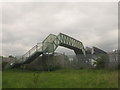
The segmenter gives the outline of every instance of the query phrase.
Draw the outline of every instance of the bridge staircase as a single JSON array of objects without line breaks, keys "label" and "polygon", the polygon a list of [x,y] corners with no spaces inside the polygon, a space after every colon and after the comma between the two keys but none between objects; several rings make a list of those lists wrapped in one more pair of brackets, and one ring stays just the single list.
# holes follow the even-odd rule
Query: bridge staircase
[{"label": "bridge staircase", "polygon": [[83,54],[85,57],[86,53],[86,52],[82,43],[82,42],[62,33],[59,33],[57,36],[53,34],[51,34],[41,43],[39,43],[36,45],[31,49],[27,52],[19,59],[11,61],[7,64],[5,68],[11,68],[18,67],[23,64],[27,64],[30,63],[38,57],[43,54],[50,53],[54,53],[54,52],[58,46],[61,46],[74,50],[74,51],[76,55]]}]

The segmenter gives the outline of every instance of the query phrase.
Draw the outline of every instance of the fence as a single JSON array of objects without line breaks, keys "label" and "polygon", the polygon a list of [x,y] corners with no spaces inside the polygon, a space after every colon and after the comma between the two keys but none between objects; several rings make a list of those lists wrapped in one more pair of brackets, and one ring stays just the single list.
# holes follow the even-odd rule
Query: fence
[{"label": "fence", "polygon": [[61,68],[74,68],[78,69],[83,68],[94,68],[96,67],[95,62],[97,62],[97,59],[101,57],[102,56],[106,57],[104,58],[105,60],[105,68],[117,68],[118,63],[117,60],[119,59],[115,59],[118,57],[116,56],[115,58],[113,54],[102,54],[98,55],[90,54],[85,56],[83,55],[67,55],[67,56],[63,54],[54,54],[48,55],[50,54],[42,56],[41,56],[32,62],[32,63],[24,65],[22,67],[30,69],[43,70],[47,70],[60,67]]},{"label": "fence", "polygon": [[62,67],[60,68],[64,67],[67,68],[65,67],[70,68],[78,68],[76,69],[83,68],[92,68],[96,67],[96,64],[95,64],[100,57],[103,56],[105,57],[105,68],[108,68],[113,69],[118,67],[118,64],[120,64],[118,61],[119,55],[118,53],[101,54],[87,54],[86,56],[82,55],[68,55],[60,54],[54,53],[56,54],[48,54],[40,56],[32,62],[29,64],[24,65],[20,66],[23,68],[27,68],[39,70],[46,70],[48,69]]},{"label": "fence", "polygon": [[108,56],[109,56],[108,67],[109,68],[118,68],[119,63],[120,64],[119,60],[120,56],[119,53],[109,53]]}]

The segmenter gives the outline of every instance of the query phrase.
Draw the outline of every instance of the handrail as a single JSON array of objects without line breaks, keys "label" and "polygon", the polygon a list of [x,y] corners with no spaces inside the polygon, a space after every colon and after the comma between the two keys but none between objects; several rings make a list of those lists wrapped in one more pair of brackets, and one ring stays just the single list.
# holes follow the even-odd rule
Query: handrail
[{"label": "handrail", "polygon": [[[54,42],[54,40],[58,38],[59,34],[60,35],[61,35],[68,37],[73,40],[78,41],[76,42],[80,42],[81,46],[83,46],[82,42],[79,41],[69,36],[62,33],[60,33],[60,34],[59,33],[57,37],[56,35],[52,34],[48,35],[44,40],[44,41],[40,43],[36,43],[38,44],[36,45],[29,50],[29,51],[24,54],[20,60],[20,61],[24,61],[28,59],[26,58],[28,58],[36,52],[38,51],[45,52],[46,52],[49,47],[51,47],[50,43],[51,45],[52,43],[57,44],[55,43]],[[82,50],[85,54],[84,50],[85,51],[84,49],[83,51],[84,47],[82,47]],[[58,40],[59,40],[60,39],[58,39]],[[54,47],[53,46],[53,48],[54,48]]]},{"label": "handrail", "polygon": [[36,45],[33,47],[23,55],[22,56],[21,60],[19,61],[24,61],[28,58],[34,53],[37,51],[42,51],[42,43],[41,45],[39,44],[37,45]]},{"label": "handrail", "polygon": [[[28,51],[24,54],[22,56],[18,61],[18,63],[26,61],[27,59],[28,58],[36,52],[39,51],[43,51],[44,44],[47,43],[51,43],[49,42],[46,42],[42,43],[36,43],[38,44],[33,47]],[[46,48],[48,47],[44,48],[45,51]],[[47,44],[47,46],[48,46],[48,45]]]},{"label": "handrail", "polygon": [[[36,55],[35,53],[38,52],[46,53],[46,52],[50,53],[55,51],[56,49],[60,44],[61,43],[67,44],[77,48],[79,49],[83,49],[82,50],[85,55],[85,50],[83,45],[81,41],[80,43],[80,41],[73,38],[69,36],[62,33],[58,34],[57,36],[53,34],[48,35],[44,40],[43,42],[39,43],[33,47],[28,51],[24,54],[23,54],[21,58],[16,61],[15,63],[22,63],[29,59],[31,57],[29,56]],[[57,41],[58,39],[59,41],[60,42]],[[71,42],[69,42],[70,39]]]}]

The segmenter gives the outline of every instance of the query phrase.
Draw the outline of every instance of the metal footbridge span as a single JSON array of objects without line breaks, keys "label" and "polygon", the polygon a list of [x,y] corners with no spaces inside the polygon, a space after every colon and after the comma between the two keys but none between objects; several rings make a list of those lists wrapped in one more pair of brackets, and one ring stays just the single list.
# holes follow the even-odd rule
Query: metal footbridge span
[{"label": "metal footbridge span", "polygon": [[12,61],[9,63],[10,64],[6,66],[6,68],[10,68],[20,66],[22,64],[27,64],[31,62],[41,55],[41,54],[54,53],[54,52],[58,46],[61,46],[74,50],[75,54],[77,55],[81,54],[86,55],[84,47],[81,41],[75,39],[69,36],[62,33],[59,33],[57,36],[53,34],[48,35],[48,37],[46,37],[46,39],[41,43],[39,43],[36,45],[22,56],[19,60]]}]

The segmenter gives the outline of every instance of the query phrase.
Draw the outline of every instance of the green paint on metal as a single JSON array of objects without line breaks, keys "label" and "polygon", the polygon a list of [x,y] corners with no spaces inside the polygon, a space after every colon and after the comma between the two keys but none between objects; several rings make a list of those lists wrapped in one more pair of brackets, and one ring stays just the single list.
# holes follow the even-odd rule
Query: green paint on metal
[{"label": "green paint on metal", "polygon": [[56,49],[56,48],[62,44],[67,45],[74,47],[78,49],[81,49],[85,55],[85,50],[83,45],[81,41],[80,43],[80,41],[73,38],[69,36],[62,33],[61,33],[59,34],[58,35],[58,36],[51,34],[43,41],[43,45],[42,49],[43,47],[43,52],[46,53],[53,53]]},{"label": "green paint on metal", "polygon": [[[24,63],[25,62],[33,56],[33,58],[35,54],[36,56],[38,52],[42,52],[39,54],[45,53],[43,54],[48,53],[54,53],[54,52],[58,46],[61,46],[69,48],[69,49],[73,49],[75,52],[75,53],[80,50],[82,50],[83,54],[86,55],[84,47],[82,43],[81,41],[80,43],[80,41],[69,36],[65,34],[61,33],[60,32],[57,36],[53,34],[51,34],[46,38],[45,39],[42,43],[43,44],[38,44],[36,45],[26,53],[22,56],[22,58],[17,61],[13,64],[12,64],[13,66],[16,62],[17,64],[20,63]],[[11,62],[10,63],[11,65]]]}]

